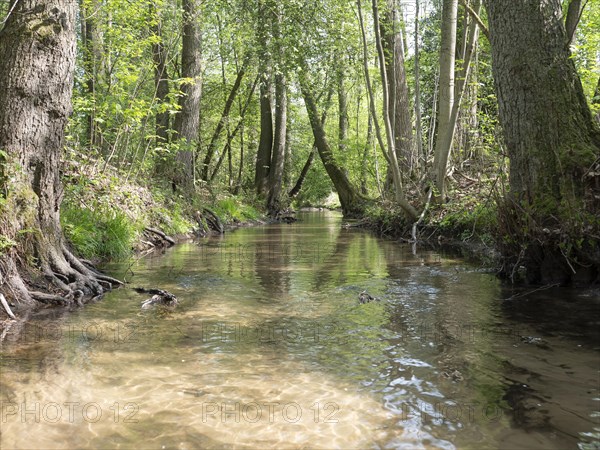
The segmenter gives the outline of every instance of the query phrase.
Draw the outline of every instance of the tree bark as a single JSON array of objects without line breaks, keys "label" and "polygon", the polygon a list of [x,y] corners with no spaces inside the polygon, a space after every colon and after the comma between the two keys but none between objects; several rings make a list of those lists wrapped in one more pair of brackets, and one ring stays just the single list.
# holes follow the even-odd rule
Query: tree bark
[{"label": "tree bark", "polygon": [[[454,87],[453,102],[448,120],[443,122],[444,128],[440,127],[438,134],[438,139],[436,145],[436,160],[434,164],[437,170],[436,186],[441,197],[444,200],[446,191],[445,186],[445,181],[448,163],[453,144],[460,108],[466,85],[470,72],[471,62],[478,39],[478,23],[472,20],[465,34],[465,47],[462,66],[457,75],[458,80]],[[474,10],[478,15],[481,8],[481,0],[474,0]]]},{"label": "tree bark", "polygon": [[455,77],[455,55],[457,26],[458,0],[443,0],[441,48],[440,53],[440,65],[438,129],[434,158],[434,168],[437,191],[443,201],[445,197],[445,182],[448,153],[451,143],[447,141],[450,135],[452,109],[454,105]]},{"label": "tree bark", "polygon": [[278,73],[275,78],[275,90],[276,106],[274,140],[269,175],[269,187],[267,203],[267,209],[271,215],[275,216],[279,213],[282,207],[282,187],[284,172],[287,129],[287,88],[284,74]]},{"label": "tree bark", "polygon": [[[597,198],[585,206],[586,177],[600,152],[600,135],[593,121],[576,68],[567,45],[567,38],[558,0],[522,0],[508,3],[486,0],[492,46],[493,70],[499,106],[499,112],[510,162],[510,191],[508,201],[515,213],[501,214],[500,218],[512,240],[523,243],[525,251],[525,263],[530,281],[565,280],[571,275],[572,265],[567,259],[568,247],[561,247],[562,238],[554,242],[550,237],[554,229],[565,230],[567,243],[586,238],[586,227],[597,230],[592,217],[600,211]],[[587,263],[598,266],[600,262],[588,259]],[[579,254],[579,261],[585,262],[585,258]]]},{"label": "tree bark", "polygon": [[194,161],[193,144],[198,139],[200,116],[200,103],[202,91],[201,77],[202,73],[201,56],[201,31],[199,20],[201,5],[200,0],[183,0],[183,30],[181,59],[182,71],[182,77],[188,80],[181,87],[180,110],[175,119],[174,128],[176,139],[182,141],[182,147],[177,154],[177,175],[175,181],[189,191],[193,188],[194,176]]},{"label": "tree bark", "polygon": [[[67,303],[98,295],[118,282],[91,271],[72,255],[66,247],[60,224],[59,215],[62,193],[59,176],[60,158],[64,143],[64,129],[71,111],[71,97],[75,64],[75,22],[77,2],[72,0],[20,0],[0,33],[0,93],[0,148],[4,153],[6,164],[3,170],[10,177],[5,177],[2,188],[3,201],[0,228],[4,236],[15,241],[17,245],[0,256],[0,292],[18,302],[31,305],[36,300],[46,302]],[[37,284],[56,294],[44,294],[32,291],[21,278],[17,261],[23,261],[26,254],[35,256],[38,267],[46,278],[43,282],[38,279]]]},{"label": "tree bark", "polygon": [[565,21],[566,32],[567,36],[567,45],[571,45],[575,35],[582,13],[585,4],[582,5],[582,0],[571,0],[568,7],[567,14]]},{"label": "tree bark", "polygon": [[[395,0],[387,0],[387,5],[381,24],[381,37],[384,50],[389,94],[389,109],[391,113],[391,119],[393,130],[394,147],[398,161],[406,174],[411,172],[413,165],[413,138],[411,112],[405,64],[404,47],[402,36],[401,14]],[[388,180],[392,181],[391,167],[388,171]]]},{"label": "tree bark", "polygon": [[268,183],[269,169],[271,161],[274,135],[273,122],[271,70],[272,62],[270,54],[270,48],[271,40],[268,25],[272,20],[273,11],[269,11],[269,6],[267,1],[261,1],[258,18],[257,33],[258,45],[260,49],[259,59],[260,89],[260,135],[255,168],[255,189],[259,197],[265,197],[268,193]]}]

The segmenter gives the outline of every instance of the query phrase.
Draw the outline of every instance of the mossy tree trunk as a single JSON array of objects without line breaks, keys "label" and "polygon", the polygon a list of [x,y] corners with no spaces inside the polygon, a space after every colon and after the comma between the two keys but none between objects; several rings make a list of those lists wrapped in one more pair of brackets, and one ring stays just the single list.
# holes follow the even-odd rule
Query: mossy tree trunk
[{"label": "mossy tree trunk", "polygon": [[[0,33],[0,93],[0,149],[3,153],[3,179],[0,221],[0,232],[6,240],[13,240],[16,245],[0,254],[0,292],[20,304],[34,304],[35,300],[53,303],[66,303],[96,296],[120,282],[99,274],[74,257],[67,248],[60,225],[59,215],[62,192],[59,176],[60,158],[64,143],[64,129],[71,111],[71,98],[76,52],[74,31],[77,2],[72,0],[20,0]],[[34,262],[36,267],[29,267],[25,262]],[[48,295],[37,290],[54,292]]]},{"label": "mossy tree trunk", "polygon": [[503,211],[500,217],[505,232],[512,241],[520,243],[522,255],[521,262],[527,267],[529,280],[536,282],[566,282],[584,265],[598,265],[598,243],[593,244],[586,234],[598,219],[593,216],[599,212],[598,202],[584,204],[587,186],[586,177],[600,153],[600,139],[583,92],[582,86],[567,44],[568,40],[561,14],[561,6],[559,0],[523,0],[507,2],[486,0],[491,38],[494,76],[499,104],[499,111],[510,162],[510,192],[508,198],[509,210]]}]

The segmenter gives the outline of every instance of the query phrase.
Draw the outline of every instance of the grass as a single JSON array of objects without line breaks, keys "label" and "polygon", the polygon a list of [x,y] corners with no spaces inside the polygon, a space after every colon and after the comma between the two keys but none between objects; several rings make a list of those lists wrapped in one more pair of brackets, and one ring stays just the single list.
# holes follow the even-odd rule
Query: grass
[{"label": "grass", "polygon": [[140,226],[126,216],[123,212],[116,210],[111,211],[95,210],[68,205],[64,205],[61,211],[61,224],[67,237],[79,255],[86,258],[122,259],[131,255],[133,246],[138,234]]}]

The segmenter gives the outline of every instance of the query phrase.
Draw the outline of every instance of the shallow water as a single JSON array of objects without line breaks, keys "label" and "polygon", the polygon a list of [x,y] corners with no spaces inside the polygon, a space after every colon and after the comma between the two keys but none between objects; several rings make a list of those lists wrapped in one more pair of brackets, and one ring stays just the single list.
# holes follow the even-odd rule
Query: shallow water
[{"label": "shallow water", "polygon": [[[306,213],[297,224],[241,229],[229,235],[171,248],[165,254],[107,268],[133,286],[158,287],[174,292],[181,300],[177,309],[140,310],[144,297],[128,289],[116,290],[99,303],[66,313],[49,309],[35,316],[16,337],[6,339],[0,353],[0,448],[419,448],[526,449],[598,448],[600,444],[599,340],[599,294],[592,291],[543,290],[526,295],[503,288],[493,275],[458,258],[427,251],[412,254],[410,247],[377,238],[365,232],[340,229],[341,217],[333,213]],[[357,297],[364,289],[380,301],[361,305]]]}]

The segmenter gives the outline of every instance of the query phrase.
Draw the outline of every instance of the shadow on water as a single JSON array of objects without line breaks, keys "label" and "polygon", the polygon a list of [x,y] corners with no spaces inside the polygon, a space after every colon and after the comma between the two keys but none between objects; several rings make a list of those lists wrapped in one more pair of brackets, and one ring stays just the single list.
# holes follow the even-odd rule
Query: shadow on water
[{"label": "shadow on water", "polygon": [[[128,279],[132,286],[159,287],[175,293],[182,301],[175,310],[140,310],[143,297],[126,288],[113,292],[101,302],[69,313],[48,310],[36,316],[16,339],[6,342],[0,354],[1,448],[51,447],[226,448],[592,448],[598,445],[598,293],[550,289],[516,297],[494,278],[461,260],[424,250],[413,255],[409,247],[355,230],[342,230],[340,216],[332,213],[310,213],[294,224],[242,229],[222,238],[212,238],[176,247],[161,256],[110,266],[111,273]],[[357,294],[365,290],[378,300],[360,305]]]}]

